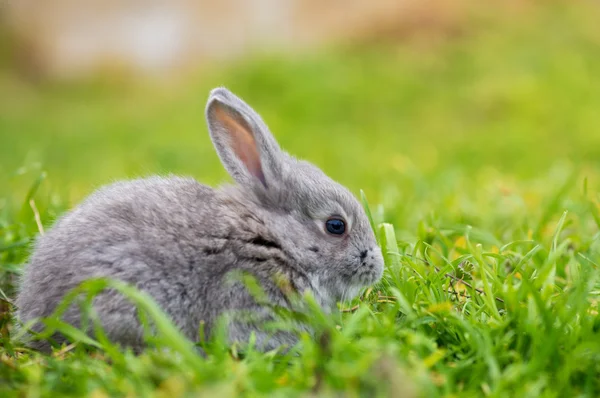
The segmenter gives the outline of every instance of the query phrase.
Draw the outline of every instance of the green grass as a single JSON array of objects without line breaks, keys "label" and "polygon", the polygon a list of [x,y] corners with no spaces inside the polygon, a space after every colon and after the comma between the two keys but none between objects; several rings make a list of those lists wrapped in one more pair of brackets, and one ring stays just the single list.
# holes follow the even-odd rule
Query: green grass
[{"label": "green grass", "polygon": [[[600,78],[600,33],[595,5],[564,6],[556,2],[548,6],[526,8],[514,14],[473,19],[465,35],[435,43],[423,40],[324,51],[292,57],[262,56],[168,86],[122,80],[32,87],[3,72],[0,78],[0,292],[0,396],[166,396],[297,395],[404,396],[412,391],[421,396],[596,396],[600,394],[600,243]],[[159,348],[138,356],[121,352],[99,336],[92,343],[101,347],[90,351],[82,343],[47,356],[29,351],[15,342],[8,323],[12,308],[3,297],[12,297],[16,278],[38,230],[32,203],[44,227],[98,186],[119,178],[169,172],[188,174],[213,185],[227,178],[210,144],[203,119],[203,108],[209,88],[223,84],[240,94],[261,113],[285,149],[315,163],[358,195],[364,189],[387,263],[384,281],[344,308],[358,308],[330,318],[312,314],[320,339],[302,339],[299,356],[247,351],[243,358],[225,346],[218,334],[206,347],[207,358],[198,357],[148,298],[126,290],[160,327],[154,342]],[[101,288],[99,281],[88,288]]]}]

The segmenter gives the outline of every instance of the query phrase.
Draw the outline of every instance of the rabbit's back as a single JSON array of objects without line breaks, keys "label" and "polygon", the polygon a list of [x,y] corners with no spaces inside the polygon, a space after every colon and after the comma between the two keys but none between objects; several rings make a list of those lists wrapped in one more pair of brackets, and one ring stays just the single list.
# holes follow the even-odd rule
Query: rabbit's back
[{"label": "rabbit's back", "polygon": [[[59,220],[51,230],[37,241],[30,261],[25,270],[17,303],[20,321],[25,322],[31,319],[50,315],[67,292],[88,278],[107,277],[124,281],[150,293],[153,297],[173,318],[186,334],[192,334],[194,330],[186,330],[190,315],[195,313],[202,317],[204,301],[203,287],[210,284],[210,274],[202,271],[207,265],[199,250],[211,243],[206,241],[212,218],[215,214],[214,191],[190,178],[170,177],[152,177],[144,179],[116,183],[100,189],[89,197],[79,206]],[[103,322],[109,334],[121,324],[135,318],[135,309],[113,292],[107,292],[115,297],[101,297],[94,302],[98,312],[104,313]],[[79,318],[73,310],[67,317]],[[133,340],[140,338],[134,330]],[[77,319],[66,319],[76,324]],[[178,314],[184,308],[186,313]]]}]

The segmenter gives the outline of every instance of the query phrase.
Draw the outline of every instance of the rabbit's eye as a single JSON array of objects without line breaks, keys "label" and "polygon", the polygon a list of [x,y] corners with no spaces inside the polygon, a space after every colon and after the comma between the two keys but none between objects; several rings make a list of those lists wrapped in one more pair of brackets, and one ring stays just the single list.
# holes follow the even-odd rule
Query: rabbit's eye
[{"label": "rabbit's eye", "polygon": [[346,228],[346,225],[343,219],[335,217],[331,217],[333,218],[329,218],[326,222],[326,228],[329,233],[335,235],[341,235],[345,232]]}]

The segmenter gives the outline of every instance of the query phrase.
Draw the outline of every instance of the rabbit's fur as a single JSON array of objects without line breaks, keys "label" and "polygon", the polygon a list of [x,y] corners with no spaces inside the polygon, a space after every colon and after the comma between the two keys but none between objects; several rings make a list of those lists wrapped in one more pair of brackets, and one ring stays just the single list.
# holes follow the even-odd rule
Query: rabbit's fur
[{"label": "rabbit's fur", "polygon": [[[189,339],[198,340],[200,323],[204,321],[206,334],[218,316],[229,310],[248,310],[258,313],[269,313],[257,303],[240,282],[228,285],[225,278],[230,271],[247,271],[257,279],[274,305],[288,306],[286,295],[273,279],[275,275],[286,277],[292,290],[300,293],[309,290],[326,311],[334,308],[337,300],[354,297],[360,289],[379,280],[383,271],[383,259],[364,210],[352,194],[310,163],[296,159],[281,150],[261,118],[246,103],[224,88],[216,88],[210,94],[206,109],[206,116],[212,141],[224,166],[237,184],[214,189],[200,184],[195,179],[176,177],[155,177],[115,183],[100,189],[59,220],[47,234],[39,238],[23,277],[17,301],[18,317],[22,323],[50,315],[67,292],[88,278],[107,277],[124,281],[150,294]],[[94,307],[109,338],[123,345],[139,349],[144,347],[143,331],[134,306],[124,297],[112,290],[106,290],[94,299]],[[269,337],[250,324],[239,322],[230,324],[229,337],[231,341],[246,342],[252,330],[257,332],[259,346],[268,349],[295,342],[289,334],[282,334]],[[346,233],[340,236],[329,234],[324,223],[332,216],[342,217],[346,224]],[[62,316],[65,321],[78,326],[80,315],[75,305]],[[32,341],[31,345],[39,349],[48,349],[48,342]],[[38,323],[33,329],[41,329]]]}]

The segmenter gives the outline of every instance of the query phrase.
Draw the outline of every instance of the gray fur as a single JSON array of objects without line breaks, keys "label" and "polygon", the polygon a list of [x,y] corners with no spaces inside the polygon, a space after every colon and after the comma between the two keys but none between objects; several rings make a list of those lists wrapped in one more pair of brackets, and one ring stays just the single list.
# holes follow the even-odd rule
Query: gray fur
[{"label": "gray fur", "polygon": [[[276,273],[287,277],[296,292],[310,291],[326,311],[334,309],[336,301],[353,297],[362,288],[379,280],[383,271],[383,259],[364,211],[352,194],[310,163],[295,159],[282,151],[262,120],[247,104],[224,88],[217,88],[210,93],[206,113],[211,138],[224,165],[238,184],[212,189],[190,178],[174,177],[153,177],[117,183],[101,188],[56,222],[52,229],[38,239],[28,265],[25,269],[17,300],[18,318],[22,323],[50,315],[66,293],[88,278],[107,277],[125,281],[150,294],[186,336],[196,342],[200,323],[204,321],[208,334],[216,318],[228,310],[246,309],[259,313],[267,313],[239,283],[231,286],[225,284],[225,275],[234,270],[248,271],[259,280],[273,304],[288,306],[286,296],[271,280]],[[133,306],[123,297],[109,289],[95,298],[94,306],[109,337],[115,342],[138,349],[144,347],[142,331]],[[233,322],[229,332],[230,341],[245,342],[252,330],[258,331],[259,344],[266,350],[295,342],[286,333],[270,338],[252,326]],[[341,237],[327,234],[324,223],[332,215],[341,216],[347,221],[348,233]],[[256,147],[246,149],[247,142],[238,143],[227,120],[232,120],[249,129]],[[73,307],[62,318],[77,326],[80,313]],[[49,349],[46,342],[32,342],[37,349]],[[259,158],[251,167],[252,153],[258,153]],[[239,153],[250,154],[241,157],[232,149],[237,144]]]}]

